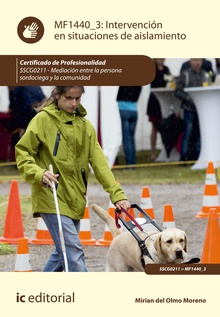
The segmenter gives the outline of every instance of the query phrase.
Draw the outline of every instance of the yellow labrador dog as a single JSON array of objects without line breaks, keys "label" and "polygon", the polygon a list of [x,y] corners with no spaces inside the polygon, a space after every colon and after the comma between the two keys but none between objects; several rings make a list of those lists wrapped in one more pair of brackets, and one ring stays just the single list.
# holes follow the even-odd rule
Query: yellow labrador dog
[{"label": "yellow labrador dog", "polygon": [[[108,264],[108,268],[110,272],[123,272],[134,271],[139,272],[144,271],[144,267],[141,261],[141,250],[137,241],[129,231],[123,232],[115,226],[115,219],[109,215],[106,211],[96,204],[92,204],[92,208],[101,219],[108,225],[109,229],[113,236],[113,240],[109,248],[107,256]],[[186,260],[187,254],[187,238],[185,232],[176,228],[170,228],[161,232],[157,231],[141,231],[137,232],[141,239],[141,240],[145,240],[145,244],[150,256],[144,255],[143,257],[145,265],[152,263],[180,263]]]}]

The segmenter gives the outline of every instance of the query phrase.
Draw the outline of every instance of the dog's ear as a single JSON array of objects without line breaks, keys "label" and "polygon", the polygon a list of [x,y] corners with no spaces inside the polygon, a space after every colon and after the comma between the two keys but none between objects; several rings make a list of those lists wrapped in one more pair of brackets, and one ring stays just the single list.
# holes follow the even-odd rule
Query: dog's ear
[{"label": "dog's ear", "polygon": [[161,234],[159,234],[154,242],[154,246],[158,254],[161,254]]},{"label": "dog's ear", "polygon": [[188,239],[185,233],[185,239],[184,243],[185,242],[184,250],[187,254],[187,247]]}]

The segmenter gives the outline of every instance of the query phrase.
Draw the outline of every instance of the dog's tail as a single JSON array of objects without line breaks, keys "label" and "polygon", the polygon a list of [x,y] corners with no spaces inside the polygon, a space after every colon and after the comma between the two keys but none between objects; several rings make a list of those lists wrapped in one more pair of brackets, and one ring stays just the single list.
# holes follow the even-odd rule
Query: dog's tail
[{"label": "dog's tail", "polygon": [[92,204],[92,208],[99,217],[108,225],[109,229],[113,236],[113,238],[116,238],[120,233],[121,235],[121,230],[117,228],[115,223],[115,219],[110,215],[103,209],[99,206],[95,204]]}]

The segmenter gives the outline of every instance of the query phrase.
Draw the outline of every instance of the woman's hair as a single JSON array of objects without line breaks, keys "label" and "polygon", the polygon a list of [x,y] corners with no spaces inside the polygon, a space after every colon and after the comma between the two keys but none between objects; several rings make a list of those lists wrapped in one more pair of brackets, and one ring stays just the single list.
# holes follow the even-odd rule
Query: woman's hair
[{"label": "woman's hair", "polygon": [[65,94],[68,90],[72,88],[76,88],[81,89],[82,94],[86,92],[85,91],[84,86],[56,86],[52,91],[50,97],[44,101],[40,107],[40,109],[44,108],[44,107],[48,106],[53,103],[56,103],[57,99],[57,95],[61,95]]}]

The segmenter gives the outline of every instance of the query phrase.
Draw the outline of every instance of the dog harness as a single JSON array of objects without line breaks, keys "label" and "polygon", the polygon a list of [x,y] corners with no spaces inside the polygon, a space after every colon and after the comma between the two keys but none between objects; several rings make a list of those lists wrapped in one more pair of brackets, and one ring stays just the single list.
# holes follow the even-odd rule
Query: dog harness
[{"label": "dog harness", "polygon": [[145,267],[144,255],[145,256],[149,257],[153,262],[154,262],[153,258],[151,256],[149,251],[146,246],[145,242],[148,238],[157,233],[158,232],[155,232],[149,235],[143,230],[143,231],[146,235],[146,238],[143,240],[142,241],[138,235],[140,241],[138,241],[139,246],[141,250],[141,262],[144,269]]},{"label": "dog harness", "polygon": [[[152,235],[147,235],[142,226],[131,216],[129,212],[128,212],[122,208],[121,210],[117,209],[115,211],[115,217],[116,227],[119,228],[121,227],[119,223],[119,218],[121,221],[128,230],[134,237],[137,241],[141,251],[141,261],[143,268],[145,268],[145,264],[144,257],[145,256],[149,257],[154,263],[154,261],[149,252],[149,251],[146,246],[145,241]],[[159,231],[163,231],[160,227],[156,225],[155,221],[150,218],[138,205],[132,203],[131,208],[137,208],[143,215],[145,219],[150,220],[150,224],[151,222]],[[145,233],[147,236],[144,240],[140,238],[138,234],[133,230],[136,226],[140,231]],[[123,212],[132,220],[128,222],[127,222],[120,216],[118,215],[122,213]]]},{"label": "dog harness", "polygon": [[[121,210],[117,209],[115,211],[115,217],[116,227],[119,228],[121,227],[119,223],[119,219],[128,230],[134,237],[137,241],[141,251],[141,262],[144,269],[145,269],[145,265],[144,256],[145,256],[149,257],[154,263],[154,261],[149,252],[149,251],[146,246],[145,241],[152,235],[156,233],[156,232],[153,233],[149,235],[146,233],[142,227],[128,212],[122,208]],[[138,205],[132,203],[131,208],[137,208],[139,211],[148,222],[152,224],[161,232],[163,231],[149,215],[141,209]],[[140,231],[145,233],[147,235],[145,239],[144,240],[140,238],[138,234],[133,230],[136,226]],[[200,262],[200,258],[195,257],[197,258],[193,258],[188,261],[183,263],[184,264],[189,264],[198,263]],[[132,221],[125,221],[123,217],[119,216],[123,211],[131,220]]]}]

